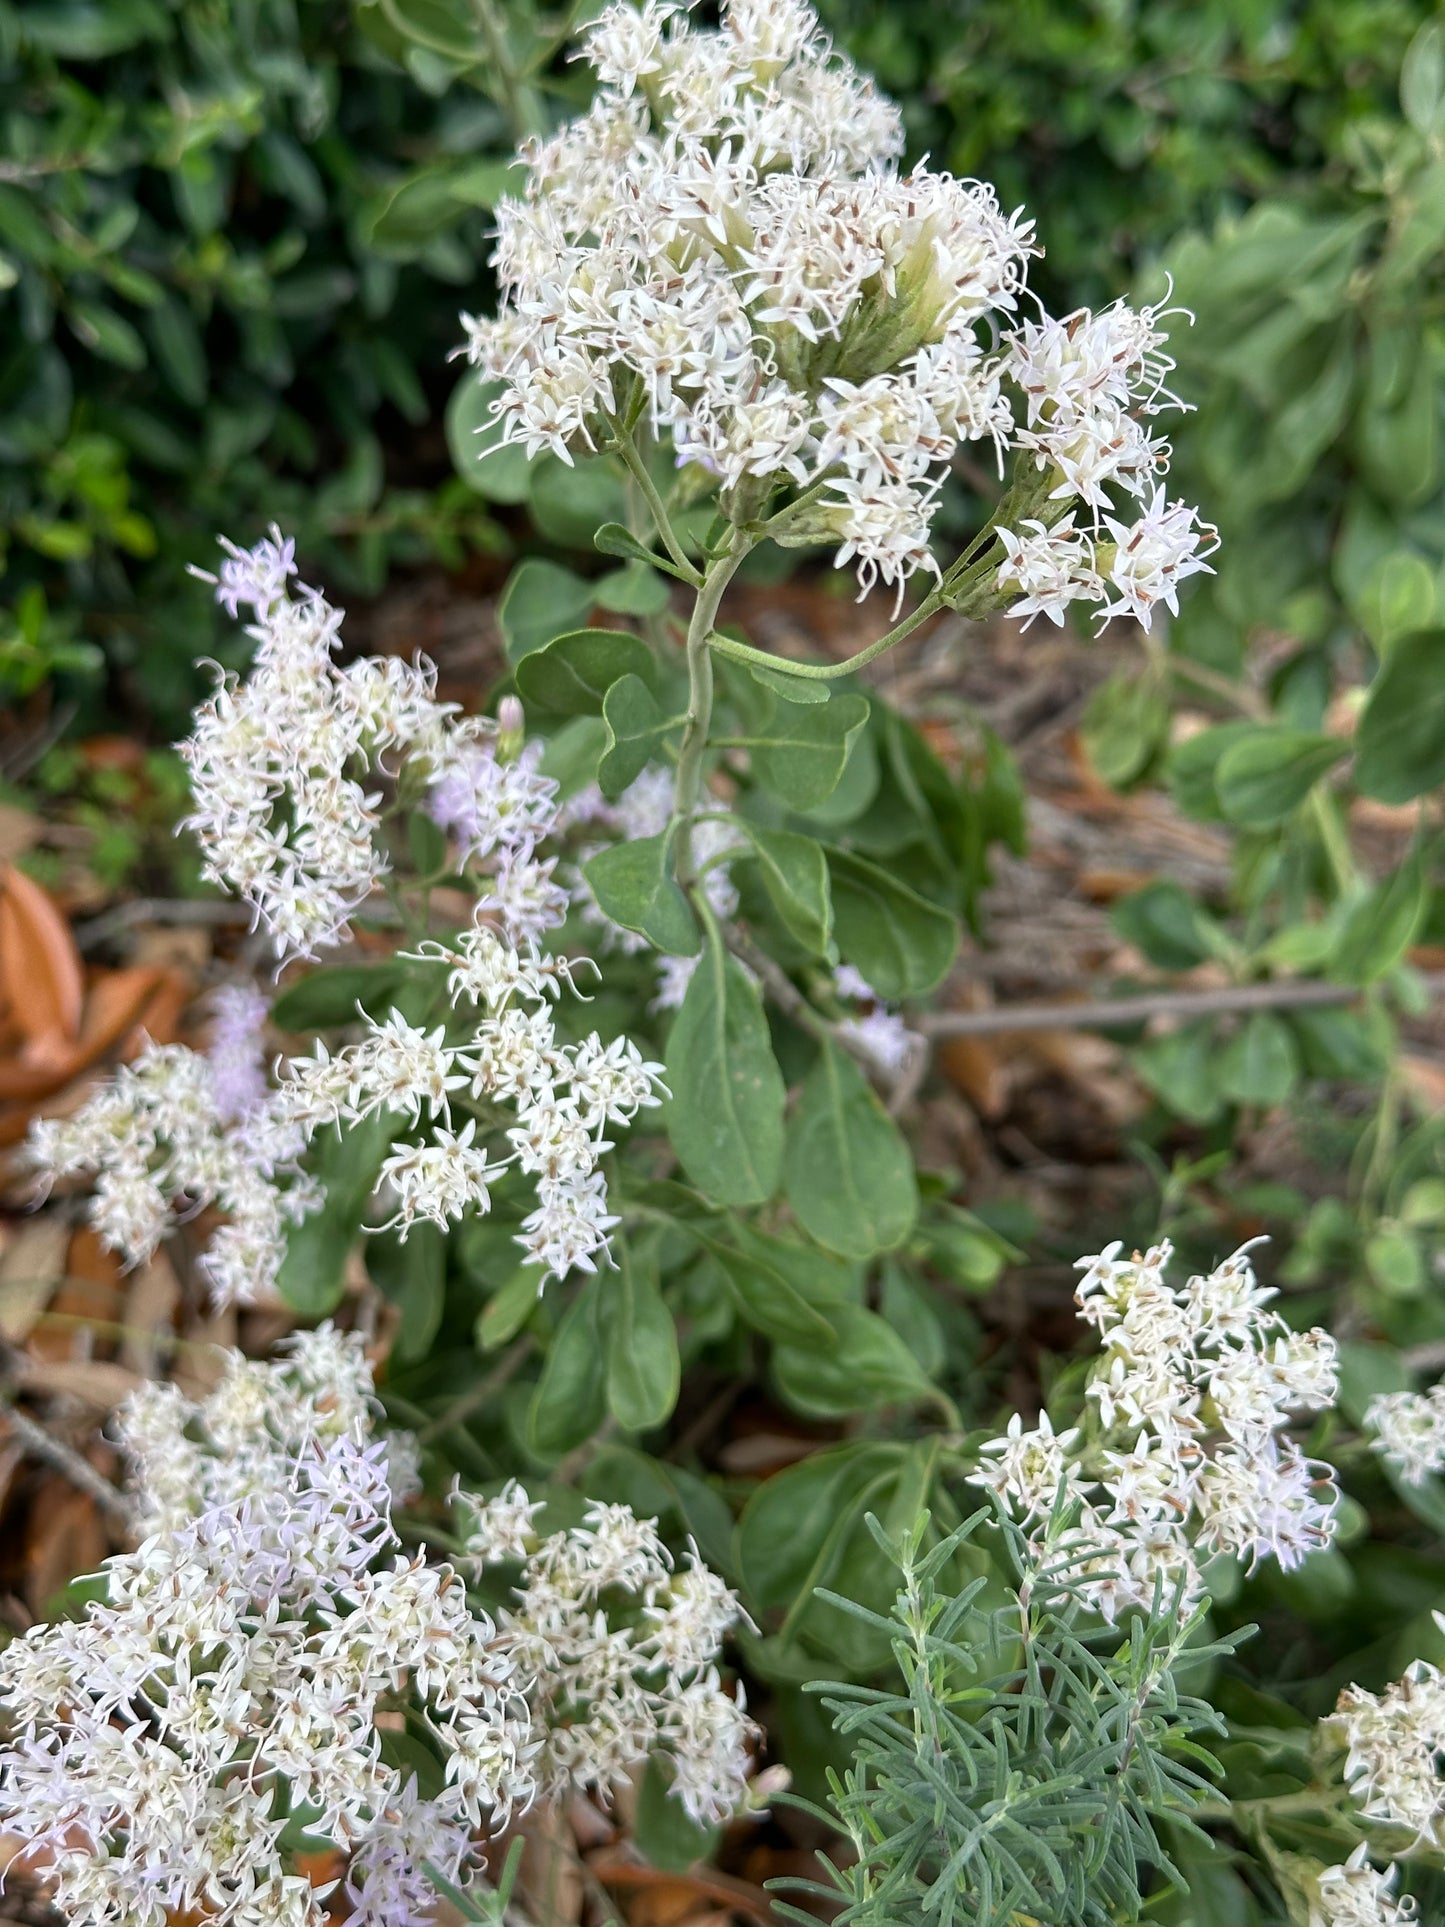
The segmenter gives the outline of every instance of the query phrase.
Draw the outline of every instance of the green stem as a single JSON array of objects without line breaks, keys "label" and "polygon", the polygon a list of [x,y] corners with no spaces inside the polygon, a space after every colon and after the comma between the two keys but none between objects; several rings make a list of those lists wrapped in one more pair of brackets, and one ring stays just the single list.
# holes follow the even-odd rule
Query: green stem
[{"label": "green stem", "polygon": [[545,134],[546,126],[539,93],[519,73],[507,42],[506,24],[493,0],[473,0],[473,13],[487,45],[495,78],[495,94],[506,115],[515,147],[521,147],[529,137]]},{"label": "green stem", "polygon": [[723,551],[712,560],[698,590],[686,640],[689,698],[677,766],[673,821],[676,837],[676,874],[684,890],[696,880],[696,870],[692,841],[692,825],[703,791],[704,764],[713,704],[713,669],[709,644],[723,592],[752,544],[752,538],[734,528]]},{"label": "green stem", "polygon": [[645,500],[660,538],[681,578],[700,591],[704,585],[704,577],[686,555],[676,534],[665,506],[630,433],[617,424],[614,444]]},{"label": "green stem", "polygon": [[786,675],[808,679],[829,680],[845,676],[862,667],[904,639],[943,606],[943,591],[935,588],[910,614],[882,637],[853,656],[837,663],[820,664],[796,662],[717,634],[710,636],[711,647],[721,654],[745,663],[754,663]]}]

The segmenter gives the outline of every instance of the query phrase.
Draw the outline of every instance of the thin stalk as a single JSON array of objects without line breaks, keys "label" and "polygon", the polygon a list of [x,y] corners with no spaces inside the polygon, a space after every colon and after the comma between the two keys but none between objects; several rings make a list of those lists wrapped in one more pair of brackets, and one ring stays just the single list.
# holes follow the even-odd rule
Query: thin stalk
[{"label": "thin stalk", "polygon": [[800,663],[717,634],[710,636],[711,647],[719,653],[738,661],[760,665],[780,673],[806,679],[829,680],[845,676],[864,666],[903,640],[944,606],[943,591],[935,588],[907,617],[872,644],[841,662],[824,664]]},{"label": "thin stalk", "polygon": [[673,821],[676,837],[676,870],[678,881],[685,889],[697,879],[691,828],[703,791],[704,764],[713,705],[713,670],[710,649],[713,627],[723,593],[753,542],[744,532],[734,529],[724,550],[711,563],[698,591],[686,639],[689,698],[677,765]]},{"label": "thin stalk", "polygon": [[494,71],[495,97],[499,96],[515,144],[519,149],[530,137],[544,135],[546,128],[540,95],[523,77],[512,58],[506,35],[506,23],[493,0],[473,0],[473,14],[486,42]]},{"label": "thin stalk", "polygon": [[704,577],[686,555],[673,527],[665,505],[630,434],[619,424],[614,444],[646,502],[659,536],[681,578],[700,591],[704,585]]}]

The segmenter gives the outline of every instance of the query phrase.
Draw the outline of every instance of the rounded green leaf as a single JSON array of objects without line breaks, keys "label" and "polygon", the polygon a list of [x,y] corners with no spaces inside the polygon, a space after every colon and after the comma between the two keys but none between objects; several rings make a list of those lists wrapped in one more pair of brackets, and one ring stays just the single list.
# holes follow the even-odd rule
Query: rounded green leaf
[{"label": "rounded green leaf", "polygon": [[605,798],[614,802],[635,780],[660,749],[670,729],[677,726],[675,719],[665,719],[651,690],[639,676],[629,673],[612,682],[603,699],[602,714],[607,733],[606,746],[597,766],[597,781]]},{"label": "rounded green leaf", "polygon": [[574,630],[594,604],[591,586],[573,572],[541,558],[528,557],[512,572],[498,606],[498,621],[509,661],[514,664],[563,633]]},{"label": "rounded green leaf", "polygon": [[621,678],[630,675],[649,685],[656,680],[656,663],[647,643],[633,633],[617,630],[586,628],[562,634],[523,655],[516,668],[517,689],[526,702],[556,715],[602,714],[607,691]]},{"label": "rounded green leaf", "polygon": [[764,1203],[777,1189],[782,1167],[785,1086],[773,1052],[768,1024],[756,985],[711,933],[670,1033],[666,1055],[666,1080],[671,1096],[665,1112],[670,1136],[688,1176],[699,1189],[720,1203],[737,1206]]},{"label": "rounded green leaf", "polygon": [[864,1259],[903,1243],[917,1218],[918,1194],[912,1157],[907,1144],[856,1063],[831,1043],[825,1043],[804,1084],[788,1130],[784,1170],[786,1195],[801,1224],[819,1244],[843,1257]]},{"label": "rounded green leaf", "polygon": [[671,834],[665,832],[654,837],[610,845],[588,860],[583,869],[600,908],[612,921],[647,938],[657,948],[671,955],[689,957],[697,954],[701,940],[692,910],[672,871]]},{"label": "rounded green leaf", "polygon": [[1398,637],[1373,684],[1357,730],[1354,781],[1363,794],[1389,804],[1404,803],[1445,781],[1445,626]]},{"label": "rounded green leaf", "polygon": [[1345,742],[1313,732],[1272,725],[1260,725],[1226,748],[1215,769],[1215,789],[1221,809],[1229,820],[1247,828],[1267,828],[1279,823],[1303,802],[1313,787],[1348,751]]},{"label": "rounded green leaf", "polygon": [[936,988],[951,967],[959,941],[958,919],[925,899],[877,865],[853,853],[829,846],[826,850],[834,912],[835,935],[840,955],[859,970],[878,996],[890,1001],[920,996]]},{"label": "rounded green leaf", "polygon": [[753,772],[761,784],[794,809],[805,812],[826,803],[842,780],[853,746],[868,720],[869,704],[865,697],[847,694],[820,705],[803,705],[778,699],[772,715],[747,740]]}]

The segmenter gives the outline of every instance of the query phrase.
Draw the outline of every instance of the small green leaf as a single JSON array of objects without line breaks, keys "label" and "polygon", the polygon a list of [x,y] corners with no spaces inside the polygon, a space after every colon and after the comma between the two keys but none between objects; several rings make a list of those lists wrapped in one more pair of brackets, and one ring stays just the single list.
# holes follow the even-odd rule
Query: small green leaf
[{"label": "small green leaf", "polygon": [[833,692],[831,682],[825,677],[805,677],[789,672],[781,660],[777,667],[750,662],[746,665],[751,676],[770,693],[796,705],[815,706],[827,702]]},{"label": "small green leaf", "polygon": [[601,1364],[597,1314],[601,1293],[597,1279],[588,1278],[581,1284],[553,1334],[542,1371],[531,1400],[527,1421],[527,1441],[530,1451],[543,1460],[554,1462],[592,1436],[606,1416],[605,1373]]},{"label": "small green leaf", "polygon": [[1382,656],[1387,656],[1394,642],[1401,636],[1430,627],[1438,612],[1437,589],[1434,574],[1421,555],[1401,548],[1384,557],[1372,572],[1363,593],[1361,615],[1367,635]]},{"label": "small green leaf", "polygon": [[889,1404],[916,1403],[935,1391],[905,1341],[877,1314],[859,1305],[841,1304],[827,1312],[837,1340],[832,1351],[820,1353],[816,1346],[776,1345],[771,1364],[779,1390],[791,1408],[808,1417],[831,1419]]},{"label": "small green leaf", "polygon": [[677,727],[676,720],[664,717],[651,690],[639,676],[629,673],[618,678],[606,691],[601,710],[607,731],[606,746],[597,766],[597,781],[606,800],[615,801],[633,782],[661,748],[670,729]]},{"label": "small green leaf", "polygon": [[634,561],[598,578],[593,585],[595,601],[602,607],[614,613],[641,617],[659,614],[670,606],[670,592],[665,581],[651,566]]},{"label": "small green leaf", "polygon": [[101,358],[132,373],[146,366],[147,354],[143,338],[131,323],[113,310],[96,301],[78,300],[70,303],[65,312],[72,331],[85,347]]},{"label": "small green leaf", "polygon": [[867,698],[847,694],[822,705],[809,706],[778,700],[773,716],[748,739],[753,771],[760,783],[794,809],[805,812],[824,804],[839,786],[855,741],[867,723],[869,711]]},{"label": "small green leaf", "polygon": [[785,1086],[772,1049],[768,1025],[756,986],[712,931],[670,1033],[666,1054],[666,1077],[671,1096],[665,1112],[672,1141],[692,1182],[708,1196],[726,1205],[762,1204],[775,1193],[781,1175]]},{"label": "small green leaf", "polygon": [[1279,725],[1260,725],[1226,748],[1215,770],[1215,791],[1227,819],[1248,828],[1269,828],[1279,823],[1304,801],[1316,782],[1347,754],[1347,744],[1335,738]]},{"label": "small green leaf", "polygon": [[539,1300],[539,1271],[534,1265],[521,1265],[494,1294],[477,1318],[474,1335],[477,1346],[484,1351],[492,1351],[507,1343],[520,1332],[535,1311]]},{"label": "small green leaf", "polygon": [[1400,963],[1425,919],[1430,895],[1420,844],[1416,844],[1397,871],[1377,885],[1347,915],[1331,961],[1331,975],[1348,982],[1365,984],[1377,981]]},{"label": "small green leaf", "polygon": [[[485,499],[504,505],[518,505],[526,500],[530,479],[530,459],[524,446],[502,442],[502,425],[491,413],[491,403],[505,390],[505,383],[484,381],[471,371],[456,385],[446,409],[445,426],[449,451],[456,471],[467,485]],[[584,607],[573,620],[579,620],[587,613]]]},{"label": "small green leaf", "polygon": [[1365,795],[1389,804],[1401,804],[1445,782],[1445,628],[1436,627],[1397,638],[1371,688],[1356,736],[1355,784]]},{"label": "small green leaf", "polygon": [[573,572],[541,558],[528,557],[512,572],[498,606],[497,617],[509,662],[514,665],[561,634],[575,630],[594,604],[592,587]]},{"label": "small green leaf", "polygon": [[827,1348],[835,1342],[833,1330],[822,1310],[813,1303],[790,1274],[791,1266],[773,1260],[783,1255],[772,1248],[782,1241],[767,1238],[765,1234],[742,1235],[746,1227],[732,1226],[733,1243],[704,1236],[701,1241],[715,1264],[723,1289],[733,1298],[745,1323],[774,1341],[800,1343]]},{"label": "small green leaf", "polygon": [[741,823],[759,862],[763,883],[773,904],[791,935],[813,954],[827,958],[832,946],[833,910],[828,868],[823,846],[815,839],[791,831],[765,830],[748,822]]},{"label": "small green leaf", "polygon": [[529,482],[528,507],[535,526],[546,539],[564,548],[584,550],[598,527],[625,512],[624,473],[612,457],[586,457],[568,463],[550,452],[535,459]]},{"label": "small green leaf", "polygon": [[661,1872],[680,1874],[710,1858],[720,1836],[720,1826],[696,1824],[689,1816],[678,1797],[670,1790],[669,1775],[662,1753],[654,1752],[646,1764],[638,1790],[632,1830],[633,1841],[646,1860]]},{"label": "small green leaf", "polygon": [[1166,745],[1169,722],[1169,706],[1156,680],[1135,675],[1116,675],[1100,685],[1088,700],[1079,734],[1090,764],[1104,783],[1120,791],[1141,778]]},{"label": "small green leaf", "polygon": [[605,696],[613,684],[624,676],[634,676],[649,685],[656,681],[656,665],[651,650],[640,637],[625,631],[585,628],[560,635],[524,655],[516,666],[517,689],[526,702],[556,715],[602,714]]},{"label": "small green leaf", "polygon": [[676,1404],[680,1380],[680,1365],[676,1328],[660,1289],[654,1256],[635,1251],[625,1238],[613,1238],[613,1248],[619,1270],[609,1289],[606,1302],[606,1352],[607,1398],[612,1415],[623,1432],[638,1433],[652,1430],[666,1421]]},{"label": "small green leaf", "polygon": [[603,912],[616,923],[647,938],[655,947],[672,956],[695,957],[701,944],[694,914],[673,873],[671,832],[652,837],[610,845],[583,864],[585,875]]},{"label": "small green leaf", "polygon": [[679,572],[668,558],[648,548],[620,523],[607,522],[598,528],[592,538],[593,546],[602,553],[645,564],[673,576],[678,576]]},{"label": "small green leaf", "polygon": [[346,1262],[362,1231],[365,1212],[392,1137],[405,1122],[397,1112],[384,1111],[351,1126],[328,1129],[317,1139],[316,1174],[324,1193],[320,1206],[289,1231],[286,1252],[277,1276],[277,1288],[287,1304],[304,1316],[319,1317],[329,1314],[342,1299]]},{"label": "small green leaf", "polygon": [[1250,735],[1257,726],[1247,721],[1239,720],[1210,727],[1176,745],[1168,756],[1165,773],[1170,790],[1181,809],[1197,820],[1215,822],[1224,820],[1216,787],[1216,774],[1220,761],[1227,750]]},{"label": "small green leaf", "polygon": [[396,960],[376,964],[327,967],[314,970],[280,993],[270,1010],[270,1021],[282,1031],[299,1033],[333,1028],[358,1021],[358,1006],[372,1016],[389,1011],[407,977],[407,966]]},{"label": "small green leaf", "polygon": [[919,1207],[912,1153],[854,1060],[826,1041],[804,1084],[788,1131],[784,1171],[786,1195],[801,1224],[819,1244],[843,1257],[864,1259],[902,1244],[913,1228]]},{"label": "small green leaf", "polygon": [[879,866],[855,854],[830,846],[826,850],[834,912],[836,941],[842,957],[857,968],[878,996],[890,1002],[923,995],[937,987],[952,965],[960,937],[958,919],[923,898]]},{"label": "small green leaf", "polygon": [[401,1320],[392,1349],[398,1364],[412,1363],[427,1356],[440,1325],[445,1301],[446,1238],[440,1227],[426,1221],[413,1226],[404,1240],[391,1231],[370,1237],[365,1254],[368,1274],[387,1300],[400,1310]]},{"label": "small green leaf", "polygon": [[1251,1014],[1220,1055],[1218,1077],[1223,1094],[1237,1102],[1273,1106],[1283,1103],[1295,1086],[1300,1068],[1297,1046],[1288,1024],[1274,1012],[1258,1011]]},{"label": "small green leaf", "polygon": [[1117,901],[1109,918],[1119,935],[1138,946],[1150,963],[1167,970],[1186,970],[1218,954],[1223,934],[1201,906],[1178,883],[1163,879]]}]

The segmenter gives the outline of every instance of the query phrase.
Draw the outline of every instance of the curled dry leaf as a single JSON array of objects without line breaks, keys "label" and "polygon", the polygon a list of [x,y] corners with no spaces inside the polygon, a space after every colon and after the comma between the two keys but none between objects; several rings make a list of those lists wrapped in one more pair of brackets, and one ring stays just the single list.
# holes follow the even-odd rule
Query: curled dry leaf
[{"label": "curled dry leaf", "polygon": [[12,862],[0,866],[0,1001],[6,1008],[9,1020],[24,1040],[24,1054],[47,1058],[78,1035],[83,1004],[83,979],[80,959],[65,919],[49,895]]}]

